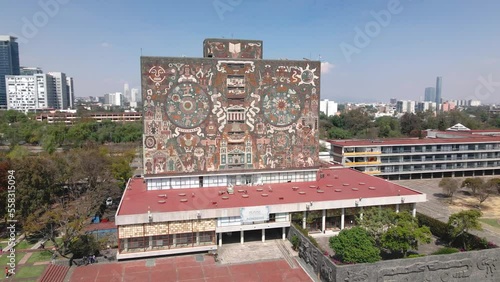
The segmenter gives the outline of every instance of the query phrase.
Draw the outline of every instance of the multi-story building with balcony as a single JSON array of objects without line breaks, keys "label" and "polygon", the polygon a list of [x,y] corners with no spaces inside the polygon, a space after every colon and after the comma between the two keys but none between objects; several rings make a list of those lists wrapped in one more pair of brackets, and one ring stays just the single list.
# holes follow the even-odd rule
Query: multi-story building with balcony
[{"label": "multi-story building with balcony", "polygon": [[322,168],[319,159],[319,138],[318,129],[320,86],[320,61],[262,60],[262,41],[223,39],[207,39],[204,43],[204,58],[141,57],[142,88],[144,107],[144,141],[143,150],[144,176],[129,180],[116,215],[119,244],[118,259],[212,250],[226,242],[244,243],[248,239],[284,238],[292,220],[298,218],[303,227],[322,232],[332,229],[342,229],[353,224],[355,216],[362,212],[363,207],[384,205],[395,210],[410,210],[415,214],[417,202],[425,201],[425,194],[346,168]]},{"label": "multi-story building with balcony", "polygon": [[391,180],[425,178],[431,178],[494,175],[500,175],[500,131],[496,130],[468,131],[436,131],[428,131],[427,137],[422,139],[414,138],[373,140],[331,140],[331,152],[334,162],[356,169],[365,173],[382,177]]}]

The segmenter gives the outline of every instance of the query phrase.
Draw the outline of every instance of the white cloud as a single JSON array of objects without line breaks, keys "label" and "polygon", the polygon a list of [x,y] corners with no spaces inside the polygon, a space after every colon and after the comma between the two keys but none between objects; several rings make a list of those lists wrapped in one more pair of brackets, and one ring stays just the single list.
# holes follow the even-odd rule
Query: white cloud
[{"label": "white cloud", "polygon": [[111,46],[111,44],[107,42],[102,42],[101,45],[101,47],[106,48],[112,47]]},{"label": "white cloud", "polygon": [[324,74],[329,73],[335,66],[332,64],[328,62],[322,62],[321,65],[321,73]]}]

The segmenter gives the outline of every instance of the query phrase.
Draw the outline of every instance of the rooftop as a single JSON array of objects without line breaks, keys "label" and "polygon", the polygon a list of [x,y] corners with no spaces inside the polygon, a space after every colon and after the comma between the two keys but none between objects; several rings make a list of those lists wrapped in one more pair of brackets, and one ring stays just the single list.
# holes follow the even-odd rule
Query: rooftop
[{"label": "rooftop", "polygon": [[[421,139],[417,138],[382,139],[372,140],[328,140],[331,144],[342,147],[351,146],[379,146],[402,145],[438,144],[457,143],[470,143],[493,142],[500,142],[500,136],[486,136],[479,134],[475,135],[462,132],[460,132],[463,137],[453,138],[425,138]],[[448,134],[459,135],[456,132],[440,132],[443,134]],[[491,130],[486,132],[492,132]],[[466,136],[462,135],[466,133]]]},{"label": "rooftop", "polygon": [[146,184],[143,178],[132,178],[129,183],[124,193],[117,215],[123,215],[144,214],[149,212],[173,212],[199,210],[232,208],[271,205],[339,200],[396,196],[402,196],[421,195],[422,193],[349,168],[338,168],[334,169],[320,169],[319,174],[324,176],[317,181],[294,183],[278,183],[255,186],[234,186],[234,194],[227,194],[227,187],[209,187],[184,189],[146,190]]}]

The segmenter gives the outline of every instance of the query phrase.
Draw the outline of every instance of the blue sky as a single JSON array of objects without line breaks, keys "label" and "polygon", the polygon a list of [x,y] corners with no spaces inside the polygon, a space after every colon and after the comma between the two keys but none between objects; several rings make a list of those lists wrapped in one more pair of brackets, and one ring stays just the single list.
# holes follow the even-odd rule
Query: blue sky
[{"label": "blue sky", "polygon": [[[500,0],[443,0],[439,1],[421,0],[372,0],[368,1],[340,0],[182,0],[161,1],[103,0],[0,0],[0,34],[19,35],[21,64],[27,66],[40,66],[46,71],[62,71],[74,77],[76,96],[100,96],[108,92],[122,91],[124,82],[138,88],[140,84],[139,58],[141,47],[144,55],[202,57],[202,39],[217,37],[264,40],[264,58],[321,59],[324,63],[321,94],[323,98],[340,101],[387,101],[391,97],[417,100],[422,99],[425,87],[434,86],[437,75],[443,77],[443,97],[452,99],[475,98],[490,102],[500,103],[500,18]],[[373,14],[390,15],[390,20],[377,20]],[[366,41],[357,40],[360,32],[366,36]]]}]

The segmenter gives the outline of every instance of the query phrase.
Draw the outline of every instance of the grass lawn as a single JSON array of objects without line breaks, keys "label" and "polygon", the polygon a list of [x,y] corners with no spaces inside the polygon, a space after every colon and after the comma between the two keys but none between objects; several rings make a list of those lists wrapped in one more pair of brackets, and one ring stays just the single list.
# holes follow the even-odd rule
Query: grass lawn
[{"label": "grass lawn", "polygon": [[[4,274],[3,269],[4,271],[5,266],[10,260],[11,259],[6,256],[11,253],[4,253],[0,258],[0,265],[2,270],[2,274]],[[22,253],[16,252],[16,264],[24,257],[25,253]]]},{"label": "grass lawn", "polygon": [[481,218],[478,220],[484,223],[494,227],[500,229],[500,222],[499,224],[498,219],[492,218]]},{"label": "grass lawn", "polygon": [[48,251],[39,251],[41,252],[36,252],[32,253],[31,257],[28,259],[27,264],[32,263],[44,261],[50,261],[52,257],[52,253]]},{"label": "grass lawn", "polygon": [[19,250],[24,249],[28,249],[35,245],[36,242],[29,242],[25,240],[22,241],[18,243],[20,244],[17,244],[15,248]]},{"label": "grass lawn", "polygon": [[39,265],[37,266],[21,266],[17,273],[16,273],[14,277],[19,279],[24,278],[39,278],[42,274],[46,267],[46,265]]}]

